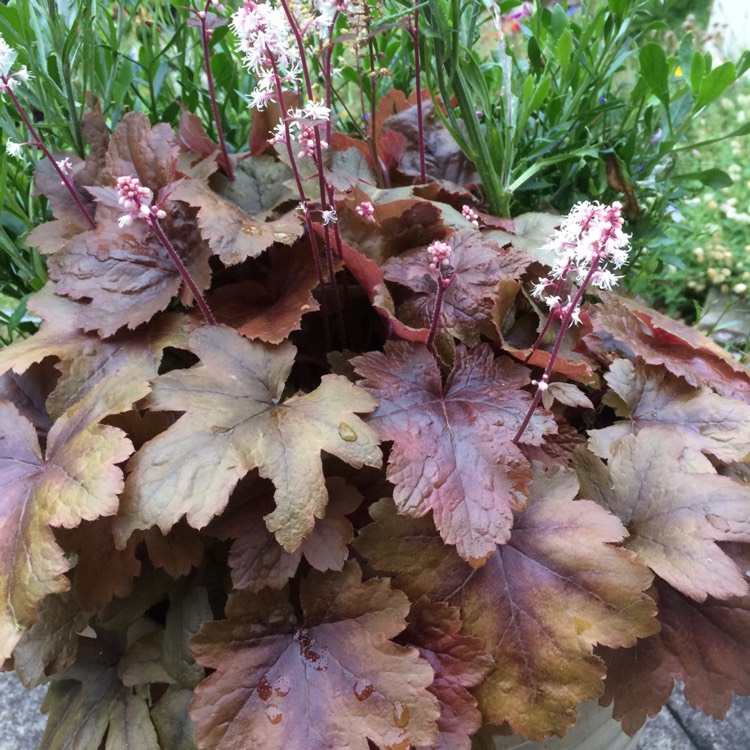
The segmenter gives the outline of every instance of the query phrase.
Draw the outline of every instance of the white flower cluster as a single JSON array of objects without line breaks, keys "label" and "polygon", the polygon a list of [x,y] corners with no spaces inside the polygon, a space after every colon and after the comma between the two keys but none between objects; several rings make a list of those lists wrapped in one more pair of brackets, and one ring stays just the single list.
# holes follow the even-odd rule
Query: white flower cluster
[{"label": "white flower cluster", "polygon": [[549,278],[543,278],[533,287],[532,295],[546,303],[552,311],[562,316],[570,313],[573,322],[580,323],[578,305],[573,306],[570,295],[564,304],[561,295],[568,282],[610,290],[621,279],[607,267],[607,263],[619,270],[627,261],[629,249],[629,236],[623,232],[622,205],[616,201],[610,206],[584,201],[575,205],[543,249],[555,251],[556,257]]},{"label": "white flower cluster", "polygon": [[[302,109],[290,109],[286,115],[286,122],[289,126],[290,134],[302,148],[298,153],[298,157],[308,156],[315,157],[315,143],[316,129],[319,134],[321,148],[326,149],[328,144],[320,134],[320,126],[328,122],[330,118],[330,109],[320,102],[309,100]],[[281,119],[274,129],[273,136],[269,139],[269,143],[286,143],[287,138],[285,121]]]},{"label": "white flower cluster", "polygon": [[250,105],[261,110],[270,102],[277,99],[275,75],[277,72],[281,83],[296,85],[300,78],[301,69],[299,49],[283,7],[274,7],[267,3],[255,3],[248,0],[232,16],[231,27],[239,39],[239,51],[244,55],[243,63],[256,77],[257,85],[249,99]]},{"label": "white flower cluster", "polygon": [[141,219],[150,225],[154,219],[162,219],[166,217],[165,211],[150,205],[154,194],[148,187],[142,186],[138,178],[131,176],[122,176],[117,179],[116,185],[119,197],[117,202],[128,212],[118,219],[119,226],[123,227],[132,223],[134,219]]},{"label": "white flower cluster", "polygon": [[17,52],[7,44],[2,36],[0,36],[0,92],[13,91],[19,82],[27,82],[31,77],[26,67],[24,66],[14,73],[11,73],[12,66],[17,56]]}]

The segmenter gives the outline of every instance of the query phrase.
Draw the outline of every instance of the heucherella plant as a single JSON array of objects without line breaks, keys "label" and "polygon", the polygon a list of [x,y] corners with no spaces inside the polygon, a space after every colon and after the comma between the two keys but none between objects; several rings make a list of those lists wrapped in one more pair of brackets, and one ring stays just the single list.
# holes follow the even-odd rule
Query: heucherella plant
[{"label": "heucherella plant", "polygon": [[[427,98],[422,109],[401,90],[384,91],[379,69],[415,50],[402,18],[420,23],[436,4],[278,2],[242,4],[225,26],[219,4],[200,5],[173,38],[158,9],[137,28],[141,38],[190,39],[191,51],[156,48],[165,64],[207,90],[172,123],[158,122],[153,110],[111,114],[93,100],[82,119],[83,156],[51,149],[77,193],[42,159],[34,176],[48,214],[26,237],[47,259],[48,282],[27,304],[41,322],[37,332],[0,350],[0,658],[28,686],[47,685],[47,728],[39,750],[74,747],[78,750],[297,750],[460,750],[493,745],[498,730],[536,741],[563,734],[575,723],[579,702],[600,699],[632,734],[663,705],[679,679],[691,704],[717,717],[726,713],[733,693],[749,694],[750,549],[750,372],[700,333],[611,290],[632,268],[627,199],[571,201],[565,211],[498,217],[476,171]],[[248,128],[241,133],[224,115],[236,80],[246,80]],[[353,124],[359,97],[344,85],[361,63],[362,123]],[[420,51],[436,42],[421,26]],[[155,50],[139,51],[144,69]],[[76,195],[95,221],[83,220]]]}]

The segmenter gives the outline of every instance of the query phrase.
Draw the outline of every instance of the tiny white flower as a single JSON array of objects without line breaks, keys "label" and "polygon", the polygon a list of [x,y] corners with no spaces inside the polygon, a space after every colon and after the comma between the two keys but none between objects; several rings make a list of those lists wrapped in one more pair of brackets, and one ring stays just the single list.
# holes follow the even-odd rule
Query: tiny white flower
[{"label": "tiny white flower", "polygon": [[326,210],[321,210],[321,217],[324,225],[327,225],[331,223],[336,223],[337,219],[336,213],[335,209],[330,209]]},{"label": "tiny white flower", "polygon": [[15,142],[10,139],[7,139],[6,144],[6,153],[12,157],[16,157],[20,155],[23,148],[25,144]]},{"label": "tiny white flower", "polygon": [[120,216],[118,220],[118,224],[120,228],[122,228],[131,224],[133,220],[132,216],[129,214],[125,214]]},{"label": "tiny white flower", "polygon": [[330,120],[330,114],[331,110],[321,102],[310,100],[305,105],[301,112],[302,117],[309,119],[326,122]]}]

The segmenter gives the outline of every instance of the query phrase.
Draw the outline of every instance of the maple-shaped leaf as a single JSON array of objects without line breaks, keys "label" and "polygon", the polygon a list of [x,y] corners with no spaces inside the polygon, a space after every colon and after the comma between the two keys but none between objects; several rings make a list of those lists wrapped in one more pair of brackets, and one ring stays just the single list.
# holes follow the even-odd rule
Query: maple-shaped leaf
[{"label": "maple-shaped leaf", "polygon": [[148,552],[149,558],[155,568],[164,570],[173,578],[179,578],[186,575],[195,567],[199,566],[203,559],[204,551],[203,541],[200,534],[182,521],[173,526],[169,533],[164,535],[156,527],[145,531],[141,536]]},{"label": "maple-shaped leaf", "polygon": [[319,284],[310,243],[296,243],[292,248],[271,248],[268,252],[271,270],[263,282],[252,280],[222,286],[212,298],[212,311],[218,321],[235,329],[248,338],[280,345],[294,331],[300,328],[303,315],[321,308],[311,291]]},{"label": "maple-shaped leaf", "polygon": [[[394,497],[400,512],[418,516],[431,512],[445,542],[456,546],[460,555],[479,567],[494,552],[497,545],[507,541],[512,523],[512,507],[523,507],[531,475],[530,464],[512,440],[531,403],[531,395],[521,389],[529,382],[528,370],[506,358],[495,359],[488,344],[469,350],[457,349],[454,369],[444,387],[436,361],[424,345],[387,341],[385,353],[370,353],[351,361],[357,373],[365,379],[364,386],[380,403],[368,420],[382,440],[394,440],[387,471],[388,479],[395,484]],[[536,411],[523,438],[531,444],[539,444],[546,433],[554,432],[556,426],[547,412]]]},{"label": "maple-shaped leaf", "polygon": [[279,402],[295,356],[295,347],[288,342],[278,347],[252,342],[227,327],[213,326],[193,331],[187,345],[202,361],[192,368],[168,373],[154,380],[151,409],[186,412],[174,425],[141,448],[132,459],[116,533],[120,545],[124,545],[132,531],[158,525],[164,534],[184,515],[193,528],[201,528],[226,507],[230,493],[239,480],[254,469],[274,483],[276,509],[266,517],[266,524],[287,551],[295,551],[312,531],[315,519],[323,516],[328,498],[321,461],[322,450],[354,466],[380,466],[381,457],[375,432],[356,415],[374,409],[374,399],[343,377],[328,374],[316,390]]},{"label": "maple-shaped leaf", "polygon": [[407,628],[400,637],[400,641],[418,648],[421,656],[427,660],[435,671],[435,678],[429,689],[437,698],[440,704],[441,714],[438,723],[439,733],[437,741],[430,746],[431,750],[470,750],[471,745],[470,736],[479,729],[482,719],[475,700],[468,688],[476,687],[493,668],[494,663],[492,657],[482,649],[479,639],[460,634],[462,624],[458,609],[444,603],[432,602],[423,597],[413,605],[409,613]]},{"label": "maple-shaped leaf", "polygon": [[549,266],[553,266],[556,261],[556,257],[554,251],[542,248],[548,243],[551,236],[561,223],[562,217],[553,214],[534,212],[518,215],[512,221],[512,231],[494,229],[484,234],[486,238],[498,242],[501,246],[512,245],[517,249],[522,251],[535,260]]},{"label": "maple-shaped leaf", "polygon": [[575,461],[584,495],[598,501],[626,524],[630,534],[624,545],[638,554],[638,559],[681,592],[700,602],[710,595],[719,598],[745,595],[748,591],[747,577],[718,546],[717,541],[750,541],[750,487],[727,477],[717,475],[710,462],[694,451],[680,431],[661,426],[644,428],[634,435],[627,435],[612,446],[612,456],[607,466],[586,451],[576,454]]},{"label": "maple-shaped leaf", "polygon": [[67,747],[83,750],[100,750],[105,739],[107,750],[126,750],[131,747],[140,750],[161,750],[156,733],[149,716],[149,691],[143,688],[130,688],[123,685],[117,674],[118,650],[101,634],[96,638],[81,638],[78,659],[74,665],[54,676],[42,706],[42,711],[49,714],[45,733],[39,745],[39,750],[56,750]]},{"label": "maple-shaped leaf", "polygon": [[562,736],[575,721],[577,703],[600,695],[604,673],[603,663],[592,653],[595,643],[615,647],[635,645],[636,638],[653,634],[658,627],[654,602],[644,593],[654,576],[636,560],[632,552],[612,546],[627,537],[627,531],[617,519],[589,500],[574,500],[578,487],[573,472],[558,469],[543,473],[537,465],[526,510],[516,512],[511,537],[481,569],[474,570],[450,550],[438,551],[436,533],[431,536],[425,527],[413,528],[388,518],[387,505],[378,508],[378,521],[366,529],[354,545],[377,570],[399,572],[396,583],[413,597],[422,595],[460,607],[464,635],[476,637],[494,658],[497,666],[479,687],[473,690],[485,720],[499,725],[507,721],[512,730],[529,739],[541,740],[553,733]]},{"label": "maple-shaped leaf", "polygon": [[172,200],[178,200],[198,209],[198,224],[201,234],[213,253],[227,266],[237,265],[247,259],[256,257],[276,242],[290,245],[303,234],[303,226],[292,214],[271,222],[259,221],[246,213],[240,207],[211,190],[207,185],[197,180],[183,180],[170,195]]},{"label": "maple-shaped leaf", "polygon": [[273,492],[256,481],[247,492],[247,501],[227,511],[211,525],[209,532],[221,539],[233,539],[228,561],[231,572],[233,586],[237,589],[246,589],[256,592],[265,587],[281,588],[294,576],[303,555],[311,566],[319,571],[341,570],[348,557],[348,545],[353,539],[353,526],[345,516],[357,509],[363,496],[340,477],[329,477],[326,481],[329,498],[324,517],[316,520],[313,531],[296,551],[290,553],[281,547],[262,519],[273,510]]},{"label": "maple-shaped leaf", "polygon": [[[456,337],[468,346],[478,343],[481,333],[492,338],[494,334],[491,315],[496,299],[498,286],[501,280],[519,278],[525,267],[517,262],[516,252],[512,248],[504,250],[494,243],[484,241],[479,233],[473,230],[463,230],[450,235],[445,242],[452,248],[450,263],[454,270],[451,283],[443,295],[439,324],[439,335]],[[429,267],[430,258],[423,247],[411,250],[387,261],[383,267],[384,279],[409,287],[417,294],[410,297],[398,308],[399,318],[412,327],[429,327],[433,318],[438,286],[437,272]]]},{"label": "maple-shaped leaf", "polygon": [[623,298],[612,293],[602,292],[602,304],[594,306],[591,316],[593,334],[611,351],[615,351],[629,359],[638,354],[647,364],[664,366],[673,374],[683,377],[693,387],[709,386],[723,396],[750,403],[750,371],[719,345],[693,328],[689,327],[634,301]]},{"label": "maple-shaped leaf", "polygon": [[285,596],[267,589],[262,595],[241,590],[230,595],[224,620],[205,623],[191,644],[198,663],[217,670],[196,688],[190,714],[196,724],[197,746],[202,749],[221,750],[238,747],[297,748],[308,750],[368,750],[368,738],[385,750],[405,750],[411,745],[429,745],[435,740],[439,711],[436,699],[428,691],[434,672],[415,649],[399,646],[390,641],[404,628],[410,602],[402,592],[391,590],[386,579],[363,581],[357,564],[349,561],[342,572],[323,574],[313,571],[300,585],[300,599],[304,620],[299,624]]},{"label": "maple-shaped leaf", "polygon": [[547,468],[557,466],[568,467],[577,449],[586,443],[586,437],[574,427],[568,424],[563,423],[558,425],[557,433],[546,435],[542,444],[538,446],[521,445],[522,450],[529,460],[539,462]]},{"label": "maple-shaped leaf", "polygon": [[711,454],[724,462],[740,461],[750,454],[750,405],[742,401],[723,397],[704,387],[697,389],[659,367],[650,367],[639,361],[635,364],[628,360],[618,359],[613,362],[605,379],[612,390],[604,397],[604,403],[614,408],[617,416],[624,420],[606,428],[589,431],[589,446],[591,451],[602,458],[609,458],[613,443],[629,433],[637,433],[647,426],[668,425],[681,432],[686,441],[698,449]]},{"label": "maple-shaped leaf", "polygon": [[118,495],[123,488],[122,470],[116,466],[132,453],[132,445],[121,429],[101,424],[104,418],[127,410],[150,390],[148,382],[134,377],[134,371],[124,368],[101,379],[78,401],[70,406],[50,428],[43,452],[34,428],[10,402],[0,402],[0,484],[3,488],[1,506],[4,520],[0,541],[0,657],[7,657],[25,628],[33,623],[37,604],[48,594],[66,591],[70,584],[64,574],[72,565],[55,542],[51,527],[73,528],[83,521],[114,514],[118,507]]},{"label": "maple-shaped leaf", "polygon": [[[643,640],[631,649],[606,650],[603,655],[608,667],[605,689],[601,702],[606,705],[614,700],[614,714],[629,734],[633,734],[641,727],[648,716],[654,716],[668,700],[676,681],[684,681],[686,698],[691,706],[717,719],[723,719],[732,704],[733,694],[750,696],[750,596],[721,601],[711,598],[700,604],[682,595],[666,583],[657,579],[661,632]],[[750,556],[746,548],[735,560],[744,568],[750,567]]]}]

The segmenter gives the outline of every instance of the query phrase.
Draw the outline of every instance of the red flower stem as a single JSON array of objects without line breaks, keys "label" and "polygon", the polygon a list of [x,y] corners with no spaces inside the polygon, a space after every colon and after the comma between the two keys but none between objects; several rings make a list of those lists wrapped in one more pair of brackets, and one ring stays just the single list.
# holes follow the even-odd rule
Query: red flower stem
[{"label": "red flower stem", "polygon": [[75,187],[62,169],[58,166],[57,162],[51,153],[43,143],[10,87],[8,78],[2,76],[2,80],[5,85],[5,91],[9,96],[24,124],[28,130],[33,140],[33,144],[40,149],[53,166],[60,177],[62,182],[70,194],[79,210],[92,229],[96,228],[96,222],[82,202]]},{"label": "red flower stem", "polygon": [[[307,232],[310,239],[313,257],[319,284],[322,290],[325,286],[325,280],[316,236],[311,219],[306,195],[295,157],[291,142],[292,138],[288,120],[284,111],[284,102],[282,85],[275,59],[267,47],[266,51],[272,67],[277,97],[282,111],[282,120],[284,124],[286,148],[302,205]],[[323,314],[324,334],[327,349],[330,336],[327,318]]]},{"label": "red flower stem", "polygon": [[[300,55],[301,68],[307,96],[309,102],[314,99],[312,84],[306,57],[303,37],[296,19],[290,9],[287,0],[280,0],[290,25],[291,30],[295,38]],[[345,328],[342,307],[338,288],[336,283],[332,249],[330,239],[330,232],[324,231],[324,246],[327,270],[332,288],[342,346]],[[325,180],[321,141],[319,129],[315,126],[314,130],[315,142],[315,153],[314,160],[316,164],[320,195],[321,209],[325,211],[334,205],[328,201],[327,184]],[[287,132],[287,142],[290,136]]]},{"label": "red flower stem", "polygon": [[191,276],[190,273],[177,253],[172,244],[162,229],[156,217],[150,217],[146,221],[149,226],[171,257],[181,277],[195,299],[208,324],[216,326],[217,322],[203,296]]},{"label": "red flower stem", "polygon": [[420,165],[420,180],[422,184],[427,183],[426,172],[425,147],[424,140],[424,130],[422,106],[421,73],[420,61],[419,38],[419,6],[417,5],[414,10],[414,23],[410,30],[414,45],[415,65],[415,76],[418,122],[418,141]]},{"label": "red flower stem", "polygon": [[206,25],[206,15],[211,5],[210,0],[207,0],[204,10],[203,15],[198,14],[201,21],[201,33],[204,56],[204,60],[208,86],[213,113],[220,147],[224,161],[224,170],[229,180],[234,181],[235,179],[233,166],[228,154],[218,109],[212,72],[210,62],[209,37]]},{"label": "red flower stem", "polygon": [[[546,333],[550,326],[552,319],[552,310],[547,318],[530,351],[523,361],[526,364],[540,345]],[[558,296],[561,292],[567,277],[567,268],[555,285],[552,296],[554,297]]]},{"label": "red flower stem", "polygon": [[452,282],[453,276],[446,278],[440,276],[438,280],[438,287],[434,310],[431,322],[431,326],[426,344],[429,350],[435,354],[434,342],[435,340],[439,323],[443,300],[445,292]]},{"label": "red flower stem", "polygon": [[[595,258],[586,276],[572,301],[566,307],[566,311],[562,317],[560,327],[546,367],[539,382],[547,382],[552,372],[554,363],[558,355],[565,335],[572,319],[573,312],[580,302],[586,289],[598,267],[599,258]],[[517,446],[529,423],[533,413],[541,400],[543,389],[538,385],[535,395],[522,423],[512,441]]]}]

